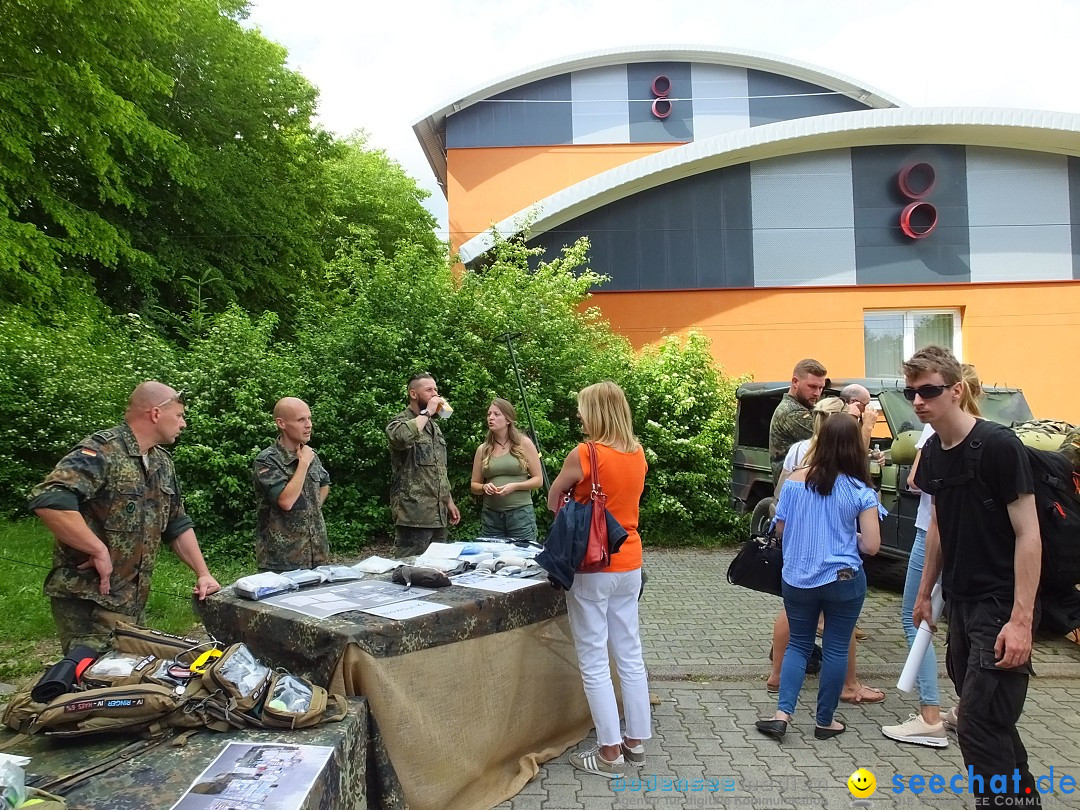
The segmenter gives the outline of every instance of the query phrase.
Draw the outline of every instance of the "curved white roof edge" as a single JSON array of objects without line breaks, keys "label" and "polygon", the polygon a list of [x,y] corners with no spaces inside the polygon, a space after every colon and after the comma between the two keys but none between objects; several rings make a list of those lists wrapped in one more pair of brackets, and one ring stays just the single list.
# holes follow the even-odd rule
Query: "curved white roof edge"
[{"label": "curved white roof edge", "polygon": [[[668,149],[630,162],[587,179],[536,202],[494,226],[505,238],[521,230],[521,223],[532,217],[531,234],[543,233],[591,210],[665,183],[715,169],[758,160],[829,149],[902,143],[937,143],[1012,148],[1080,156],[1080,114],[1018,109],[958,107],[952,108],[901,108],[838,113],[798,119],[744,129]],[[458,250],[462,262],[469,263],[492,247],[492,235],[488,231],[465,242]]]},{"label": "curved white roof edge", "polygon": [[449,115],[487,98],[522,85],[570,72],[614,64],[660,61],[684,61],[726,65],[762,70],[813,83],[844,94],[873,108],[905,106],[900,100],[845,75],[804,62],[759,51],[703,45],[658,44],[620,47],[586,52],[550,60],[504,76],[493,82],[477,87],[424,116],[412,126],[433,171],[445,193],[446,173],[445,119]]}]

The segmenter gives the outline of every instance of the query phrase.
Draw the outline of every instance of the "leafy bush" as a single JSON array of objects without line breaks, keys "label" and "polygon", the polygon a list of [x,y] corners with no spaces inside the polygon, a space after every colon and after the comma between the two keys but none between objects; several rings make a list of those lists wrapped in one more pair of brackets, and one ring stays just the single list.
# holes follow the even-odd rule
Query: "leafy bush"
[{"label": "leafy bush", "polygon": [[84,308],[55,315],[53,325],[45,325],[24,310],[13,308],[0,315],[0,453],[0,516],[24,515],[26,494],[77,441],[94,431],[111,427],[122,420],[128,396],[136,384],[147,379],[170,379],[176,362],[174,350],[137,317],[116,318],[89,302]]},{"label": "leafy bush", "polygon": [[183,359],[184,368],[175,384],[187,390],[187,426],[173,451],[187,509],[195,522],[201,545],[207,553],[226,552],[231,556],[252,556],[255,519],[252,463],[258,452],[273,441],[277,432],[271,415],[275,402],[282,396],[306,396],[299,364],[289,345],[275,346],[273,334],[278,318],[272,312],[255,319],[234,306],[216,318],[207,333],[193,343]]},{"label": "leafy bush", "polygon": [[674,335],[641,352],[625,385],[634,413],[639,439],[645,447],[650,470],[641,507],[642,532],[663,545],[689,545],[710,544],[730,537],[740,524],[730,505],[730,479],[736,390],[739,380],[727,379],[715,365],[707,338],[693,331],[683,339]]}]

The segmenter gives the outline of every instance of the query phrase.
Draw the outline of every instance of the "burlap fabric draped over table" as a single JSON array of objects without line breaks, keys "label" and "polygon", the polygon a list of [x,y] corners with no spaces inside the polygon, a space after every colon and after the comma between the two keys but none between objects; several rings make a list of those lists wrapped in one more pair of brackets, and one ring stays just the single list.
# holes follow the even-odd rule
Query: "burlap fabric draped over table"
[{"label": "burlap fabric draped over table", "polygon": [[395,772],[404,796],[390,788],[381,797],[367,796],[372,807],[399,808],[405,801],[411,810],[472,810],[491,807],[516,794],[538,771],[538,764],[556,757],[583,738],[591,726],[565,610],[563,594],[544,583],[505,595],[455,586],[442,589],[425,598],[452,608],[403,621],[389,620],[356,611],[318,620],[267,604],[240,599],[228,588],[203,603],[200,610],[209,633],[222,642],[244,641],[265,662],[303,674],[339,693],[366,696],[373,719],[372,728],[385,746],[371,745],[373,753],[382,748],[390,759],[376,764],[384,773],[383,785],[393,786]]}]

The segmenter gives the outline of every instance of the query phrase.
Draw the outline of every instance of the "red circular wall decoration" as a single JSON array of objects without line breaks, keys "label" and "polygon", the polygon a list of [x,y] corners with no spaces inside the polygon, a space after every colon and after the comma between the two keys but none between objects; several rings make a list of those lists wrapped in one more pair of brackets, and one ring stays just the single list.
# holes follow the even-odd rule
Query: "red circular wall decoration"
[{"label": "red circular wall decoration", "polygon": [[923,201],[915,201],[908,204],[902,211],[900,217],[900,227],[904,234],[913,239],[921,239],[930,235],[936,227],[938,222],[938,215],[935,207],[930,203]]},{"label": "red circular wall decoration", "polygon": [[902,168],[896,178],[899,191],[909,202],[900,213],[899,224],[903,234],[912,239],[923,239],[930,235],[935,229],[938,223],[938,214],[935,206],[925,200],[936,185],[936,171],[931,164],[923,162],[909,164]]},{"label": "red circular wall decoration", "polygon": [[653,81],[651,85],[651,91],[655,98],[651,107],[652,114],[659,119],[664,119],[671,115],[673,107],[672,101],[668,97],[672,88],[672,84],[670,78],[663,74],[659,74]]},{"label": "red circular wall decoration", "polygon": [[898,173],[897,182],[901,193],[910,200],[923,199],[931,192],[936,184],[936,171],[930,163],[921,162],[907,165]]}]

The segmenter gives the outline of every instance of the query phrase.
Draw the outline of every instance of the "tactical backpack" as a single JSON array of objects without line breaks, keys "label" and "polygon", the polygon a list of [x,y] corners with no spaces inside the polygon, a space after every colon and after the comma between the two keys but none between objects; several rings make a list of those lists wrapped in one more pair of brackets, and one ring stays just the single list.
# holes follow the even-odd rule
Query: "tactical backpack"
[{"label": "tactical backpack", "polygon": [[[3,713],[2,723],[18,733],[70,737],[107,732],[131,733],[152,739],[174,728],[207,728],[220,731],[236,728],[300,728],[344,719],[348,707],[343,695],[329,695],[325,689],[296,676],[273,672],[258,661],[244,644],[233,644],[215,656],[203,672],[195,672],[195,655],[212,644],[128,625],[119,625],[115,634],[117,648],[86,669],[85,688],[69,692],[46,702],[34,701],[32,691],[45,672],[14,695]],[[185,677],[175,674],[178,669],[187,673]],[[93,669],[101,661],[100,673]]]},{"label": "tactical backpack", "polygon": [[[1033,475],[1035,502],[1042,541],[1042,567],[1040,585],[1045,591],[1071,588],[1080,582],[1080,473],[1075,473],[1071,461],[1060,452],[1038,449],[1023,444]],[[988,510],[1002,509],[979,474],[985,432],[994,424],[980,420],[971,431],[964,445],[964,473],[950,478],[931,481],[928,491],[932,493],[942,488],[974,482],[981,504]]]}]

